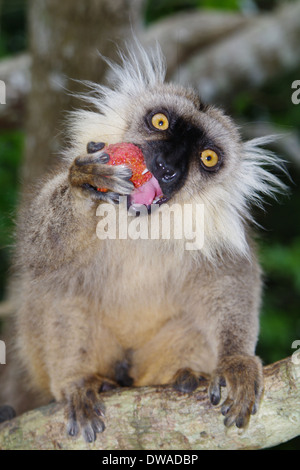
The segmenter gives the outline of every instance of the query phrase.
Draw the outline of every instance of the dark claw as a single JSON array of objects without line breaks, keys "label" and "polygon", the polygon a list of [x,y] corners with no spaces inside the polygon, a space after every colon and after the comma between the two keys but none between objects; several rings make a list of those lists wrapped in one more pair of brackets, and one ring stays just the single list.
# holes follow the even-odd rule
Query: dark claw
[{"label": "dark claw", "polygon": [[104,392],[109,391],[116,388],[116,385],[112,383],[104,381],[101,386],[99,390],[99,394],[100,393]]},{"label": "dark claw", "polygon": [[233,425],[235,420],[234,417],[230,416],[229,416],[225,418],[224,421],[224,425],[227,427],[231,427]]},{"label": "dark claw", "polygon": [[236,420],[236,426],[239,428],[243,428],[245,425],[245,420],[243,416],[238,416],[238,418]]},{"label": "dark claw", "polygon": [[182,369],[178,374],[175,380],[174,385],[175,390],[186,393],[190,393],[194,391],[198,386],[199,385],[199,381],[197,377],[195,376],[193,372],[188,369]]},{"label": "dark claw", "polygon": [[219,404],[221,392],[221,387],[227,384],[228,390],[228,395],[226,400],[221,406],[221,412],[224,417],[225,415],[224,424],[227,428],[234,425],[238,428],[243,428],[247,427],[251,415],[257,412],[263,389],[263,385],[262,366],[259,358],[246,356],[227,356],[222,359],[214,375],[209,388],[209,396],[212,404]]},{"label": "dark claw", "polygon": [[[96,192],[97,195],[97,188],[96,188],[88,183],[84,183],[82,186],[83,189],[93,192]],[[100,198],[100,195],[99,196]]]},{"label": "dark claw", "polygon": [[231,408],[232,404],[224,404],[221,408],[221,412],[223,416],[226,416],[229,411]]},{"label": "dark claw", "polygon": [[94,418],[92,424],[93,430],[94,428],[95,433],[101,433],[105,430],[105,426],[104,422],[100,419],[96,418]]},{"label": "dark claw", "polygon": [[120,194],[114,192],[108,191],[110,192],[102,192],[97,190],[97,188],[87,183],[86,183],[82,185],[82,188],[90,192],[93,196],[94,197],[105,202],[117,204],[118,206],[120,198]]},{"label": "dark claw", "polygon": [[220,400],[220,394],[219,394],[215,391],[216,392],[211,392],[210,396],[210,400],[213,405],[215,406],[219,404]]},{"label": "dark claw", "polygon": [[101,150],[105,147],[105,143],[101,142],[95,143],[97,142],[89,142],[87,146],[87,153],[91,154]]},{"label": "dark claw", "polygon": [[110,161],[110,156],[106,153],[101,153],[98,158],[93,160],[93,163],[100,163],[104,164],[108,163],[109,159]]},{"label": "dark claw", "polygon": [[219,382],[221,387],[226,387],[226,381],[224,377],[221,377]]},{"label": "dark claw", "polygon": [[111,202],[117,205],[119,205],[120,201],[120,194],[114,192],[110,192],[108,193],[104,193],[106,194],[106,198],[104,194],[103,199],[106,200],[108,201],[106,202]]},{"label": "dark claw", "polygon": [[219,381],[215,381],[215,382],[211,388],[210,391],[209,395],[211,403],[215,406],[218,405],[221,399],[221,394],[220,385]]},{"label": "dark claw", "polygon": [[256,402],[253,406],[252,410],[251,411],[252,416],[253,415],[257,413],[258,409],[258,405]]},{"label": "dark claw", "polygon": [[96,439],[96,434],[91,424],[87,424],[83,429],[82,433],[84,438],[86,442],[91,443],[95,441]]},{"label": "dark claw", "polygon": [[10,420],[16,417],[16,413],[14,409],[10,406],[6,405],[0,407],[0,423]]},{"label": "dark claw", "polygon": [[103,403],[98,402],[94,407],[94,410],[95,412],[98,416],[105,417],[105,405],[104,407]]},{"label": "dark claw", "polygon": [[77,157],[75,160],[77,166],[83,166],[91,164],[104,164],[108,162],[110,158],[108,154],[106,153],[100,153],[100,154],[96,156],[94,155],[90,157]]},{"label": "dark claw", "polygon": [[70,420],[67,427],[67,433],[72,437],[74,437],[78,435],[79,430],[77,422],[73,420]]},{"label": "dark claw", "polygon": [[107,162],[111,159],[110,158],[109,154],[105,153],[104,152],[101,156],[101,163],[109,163]]}]

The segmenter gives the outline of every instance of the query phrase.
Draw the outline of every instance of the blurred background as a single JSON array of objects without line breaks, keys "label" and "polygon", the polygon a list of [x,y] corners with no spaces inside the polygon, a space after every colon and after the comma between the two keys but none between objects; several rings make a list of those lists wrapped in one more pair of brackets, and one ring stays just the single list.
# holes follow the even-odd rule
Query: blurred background
[{"label": "blurred background", "polygon": [[[257,211],[256,218],[263,228],[259,236],[260,257],[265,274],[265,288],[261,316],[261,330],[257,352],[266,364],[276,361],[292,354],[291,344],[300,337],[300,105],[292,102],[293,82],[300,79],[300,1],[260,0],[162,0],[158,2],[147,0],[89,0],[85,2],[78,0],[0,0],[0,79],[6,83],[6,104],[0,104],[0,333],[10,309],[9,288],[9,271],[11,260],[16,210],[26,189],[49,170],[65,144],[65,111],[83,105],[68,92],[82,92],[81,85],[73,79],[84,79],[105,82],[105,65],[98,56],[97,50],[109,58],[116,58],[116,45],[122,46],[124,39],[132,37],[132,31],[146,45],[159,41],[168,61],[168,78],[195,87],[205,101],[220,106],[238,122],[244,138],[258,137],[267,134],[280,134],[281,138],[271,148],[285,160],[291,179],[281,176],[290,188],[289,195],[279,197],[278,202],[266,201],[266,212]],[[281,449],[300,449],[300,438],[277,447]]]}]

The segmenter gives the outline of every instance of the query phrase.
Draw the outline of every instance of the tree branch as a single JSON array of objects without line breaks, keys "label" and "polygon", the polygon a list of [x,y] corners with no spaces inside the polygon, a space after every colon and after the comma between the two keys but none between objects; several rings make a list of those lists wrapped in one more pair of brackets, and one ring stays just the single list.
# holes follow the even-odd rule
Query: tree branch
[{"label": "tree branch", "polygon": [[[269,80],[300,65],[300,57],[298,53],[300,33],[300,2],[285,4],[273,13],[246,17],[238,14],[196,11],[174,15],[158,22],[146,30],[140,29],[140,39],[146,45],[156,40],[160,43],[167,59],[169,76],[176,80],[194,87],[198,90],[204,101],[224,103],[230,101],[237,90],[261,86]],[[24,102],[31,86],[30,69],[31,59],[29,55],[26,54],[0,62],[0,77],[7,85],[7,104],[0,107],[0,123],[1,127],[14,126],[24,122]],[[100,46],[95,42],[94,48]],[[76,78],[74,73],[71,78]]]},{"label": "tree branch", "polygon": [[82,438],[74,440],[66,436],[64,414],[61,404],[52,404],[25,414],[0,426],[0,449],[53,449],[148,450],[256,449],[271,447],[300,435],[300,365],[288,358],[264,368],[265,382],[265,393],[259,412],[251,418],[249,427],[245,430],[239,430],[235,427],[225,429],[219,407],[213,407],[207,397],[207,382],[190,395],[176,392],[169,387],[153,387],[121,389],[103,394],[103,400],[106,410],[106,431],[97,438],[93,445],[86,444]]},{"label": "tree branch", "polygon": [[294,69],[300,65],[299,43],[300,33],[300,2],[286,3],[272,14],[262,15],[258,17],[241,30],[235,32],[228,37],[195,55],[189,60],[182,64],[180,72],[180,82],[192,86],[197,89],[204,100],[209,102],[216,101],[223,103],[230,101],[237,91],[251,87],[260,87],[270,79],[275,77],[284,72]]},{"label": "tree branch", "polygon": [[157,41],[160,45],[167,59],[168,67],[168,75],[171,76],[182,62],[186,61],[191,55],[201,50],[211,44],[220,41],[234,31],[238,30],[248,24],[252,17],[246,17],[241,14],[221,11],[212,11],[194,10],[191,12],[180,12],[158,21],[142,32],[140,40],[146,45],[152,45]]}]

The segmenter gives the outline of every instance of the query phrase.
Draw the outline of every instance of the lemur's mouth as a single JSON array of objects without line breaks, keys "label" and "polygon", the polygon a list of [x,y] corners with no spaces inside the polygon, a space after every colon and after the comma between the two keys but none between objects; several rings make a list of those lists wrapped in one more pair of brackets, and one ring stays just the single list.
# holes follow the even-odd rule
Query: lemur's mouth
[{"label": "lemur's mouth", "polygon": [[130,201],[131,205],[143,205],[150,206],[153,204],[161,204],[165,202],[165,198],[159,184],[158,180],[152,175],[151,179],[149,180],[141,186],[137,188],[136,187],[130,197]]},{"label": "lemur's mouth", "polygon": [[[141,185],[136,186],[129,199],[129,206],[136,206],[143,205],[147,206],[149,213],[152,205],[160,206],[168,201],[170,199],[164,195],[159,182],[157,178],[152,174],[148,168],[143,155],[143,163],[144,169],[141,175],[149,178]],[[135,144],[142,152],[142,146]]]},{"label": "lemur's mouth", "polygon": [[152,175],[151,179],[139,187],[134,189],[128,200],[128,210],[131,206],[136,210],[137,214],[140,213],[139,209],[141,205],[146,207],[149,215],[150,214],[153,206],[157,207],[169,201],[168,197],[164,195],[157,179]]}]

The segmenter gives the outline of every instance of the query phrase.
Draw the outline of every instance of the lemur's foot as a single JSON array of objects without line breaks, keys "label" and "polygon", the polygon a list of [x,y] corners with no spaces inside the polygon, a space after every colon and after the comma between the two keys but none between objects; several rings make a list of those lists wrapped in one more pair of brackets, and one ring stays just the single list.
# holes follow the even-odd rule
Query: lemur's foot
[{"label": "lemur's foot", "polygon": [[218,405],[221,399],[221,387],[227,387],[228,392],[228,396],[221,408],[221,413],[225,416],[224,423],[228,427],[234,424],[239,428],[246,427],[250,419],[250,415],[256,413],[263,393],[263,376],[262,365],[258,357],[236,355],[238,356],[224,356],[219,363],[212,377],[209,389],[209,395],[212,405]]},{"label": "lemur's foot", "polygon": [[80,430],[86,442],[91,443],[96,440],[97,433],[102,433],[105,428],[104,420],[105,412],[104,406],[101,402],[100,397],[101,392],[107,391],[117,387],[117,383],[101,376],[95,375],[95,376],[75,382],[64,394],[67,400],[66,412],[67,422],[67,432],[69,436],[73,437],[77,436]]}]

